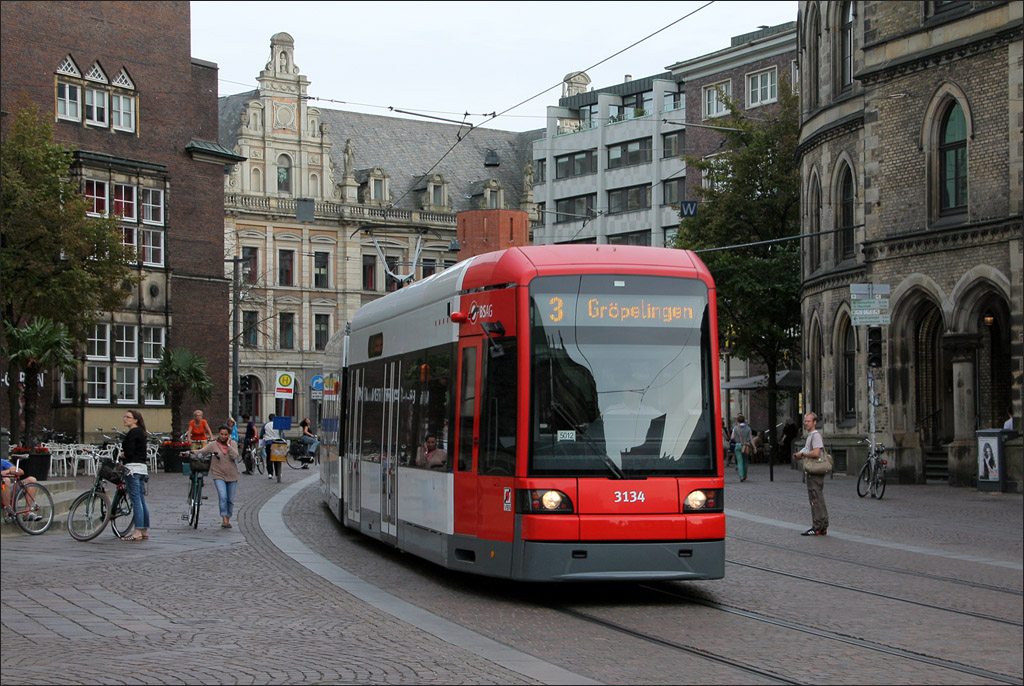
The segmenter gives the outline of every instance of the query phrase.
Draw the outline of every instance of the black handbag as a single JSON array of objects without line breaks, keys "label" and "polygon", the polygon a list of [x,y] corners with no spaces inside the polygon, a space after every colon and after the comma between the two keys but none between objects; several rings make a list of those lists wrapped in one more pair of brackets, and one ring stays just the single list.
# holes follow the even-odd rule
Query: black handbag
[{"label": "black handbag", "polygon": [[195,455],[190,458],[189,465],[192,472],[206,472],[210,471],[211,463],[211,454],[205,454],[203,455]]}]

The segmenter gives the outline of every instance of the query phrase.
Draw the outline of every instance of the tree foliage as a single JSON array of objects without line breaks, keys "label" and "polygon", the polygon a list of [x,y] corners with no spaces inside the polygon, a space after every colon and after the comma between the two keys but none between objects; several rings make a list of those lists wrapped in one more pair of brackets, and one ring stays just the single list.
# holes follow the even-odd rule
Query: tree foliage
[{"label": "tree foliage", "polygon": [[172,350],[165,348],[158,366],[145,386],[146,393],[163,395],[169,399],[171,411],[172,436],[179,436],[184,430],[183,414],[182,410],[186,394],[190,394],[201,403],[209,402],[213,386],[212,381],[206,371],[206,360],[183,347]]},{"label": "tree foliage", "polygon": [[676,247],[697,250],[727,248],[699,254],[716,280],[720,343],[735,356],[763,363],[768,372],[770,425],[775,426],[775,372],[788,367],[786,359],[799,359],[800,290],[800,246],[797,240],[742,247],[746,245],[799,235],[800,183],[797,150],[799,127],[798,98],[780,78],[778,103],[772,107],[754,110],[761,119],[755,119],[734,102],[726,98],[729,114],[710,123],[722,127],[723,144],[720,153],[704,158],[686,157],[688,173],[706,181],[695,190],[700,202],[696,217],[682,219],[676,239]]},{"label": "tree foliage", "polygon": [[36,410],[39,392],[38,376],[44,371],[52,369],[65,374],[73,374],[76,367],[73,341],[64,325],[42,317],[37,317],[25,326],[18,328],[5,323],[6,352],[11,368],[23,371],[25,375],[24,391],[25,399],[25,430],[22,442],[28,446],[34,446]]},{"label": "tree foliage", "polygon": [[75,339],[81,340],[103,312],[117,310],[124,306],[126,298],[125,285],[137,283],[134,250],[123,245],[116,218],[87,217],[84,200],[75,181],[70,178],[72,152],[53,141],[53,123],[46,120],[35,106],[27,106],[14,114],[12,123],[6,127],[2,149],[2,194],[0,270],[3,276],[2,305],[3,321],[15,327],[23,326],[35,317],[44,316],[65,326]]}]

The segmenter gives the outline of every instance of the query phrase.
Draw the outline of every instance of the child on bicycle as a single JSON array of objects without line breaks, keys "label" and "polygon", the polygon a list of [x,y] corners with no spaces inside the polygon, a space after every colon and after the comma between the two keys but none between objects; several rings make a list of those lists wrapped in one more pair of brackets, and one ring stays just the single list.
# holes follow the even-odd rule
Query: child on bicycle
[{"label": "child on bicycle", "polygon": [[[3,507],[7,507],[11,505],[12,478],[23,477],[24,471],[5,459],[0,459],[0,475],[2,475],[2,491],[0,491],[0,503]],[[30,501],[33,499],[35,489],[30,485],[37,482],[36,478],[31,476],[21,478],[22,483],[26,488],[26,492]],[[22,516],[27,520],[32,521],[42,520],[41,516],[35,513],[29,513]]]}]

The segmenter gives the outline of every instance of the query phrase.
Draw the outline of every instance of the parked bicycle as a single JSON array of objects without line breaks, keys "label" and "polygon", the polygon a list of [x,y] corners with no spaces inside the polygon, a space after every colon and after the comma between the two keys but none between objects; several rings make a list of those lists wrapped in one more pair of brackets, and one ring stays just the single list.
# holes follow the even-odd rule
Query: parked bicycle
[{"label": "parked bicycle", "polygon": [[861,469],[857,481],[857,490],[858,496],[864,498],[869,492],[872,498],[881,499],[885,493],[886,481],[887,461],[881,458],[886,446],[877,442],[873,451],[869,451],[868,460]]},{"label": "parked bicycle", "polygon": [[[124,478],[127,470],[124,466],[110,458],[104,457],[99,459],[94,482],[91,488],[76,498],[69,509],[67,524],[69,534],[78,541],[88,541],[97,537],[109,523],[114,535],[120,538],[128,536],[134,529],[134,514],[132,502],[126,487]],[[108,497],[104,485],[104,480],[115,486],[112,502]]]},{"label": "parked bicycle", "polygon": [[52,496],[44,486],[38,483],[25,484],[19,475],[12,474],[4,477],[5,482],[3,486],[6,495],[9,488],[9,498],[3,498],[7,501],[3,506],[3,517],[6,522],[16,522],[25,533],[32,535],[44,534],[50,527],[54,517],[54,506]]},{"label": "parked bicycle", "polygon": [[199,515],[203,497],[202,492],[204,484],[204,478],[210,467],[211,457],[207,455],[199,456],[192,451],[188,451],[188,469],[190,478],[187,499],[188,509],[187,513],[182,515],[182,520],[187,520],[189,525],[194,529],[198,527]]}]

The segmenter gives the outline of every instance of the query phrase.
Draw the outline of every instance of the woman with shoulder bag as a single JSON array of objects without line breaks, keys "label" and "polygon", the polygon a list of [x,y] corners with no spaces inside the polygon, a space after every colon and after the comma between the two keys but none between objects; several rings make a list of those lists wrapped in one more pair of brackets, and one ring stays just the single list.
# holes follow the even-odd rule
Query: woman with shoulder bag
[{"label": "woman with shoulder bag", "polygon": [[736,419],[737,423],[733,430],[731,438],[735,443],[735,453],[738,475],[739,473],[741,483],[746,480],[747,470],[747,458],[753,454],[753,447],[751,443],[752,431],[750,427],[746,424],[744,415],[738,414]]},{"label": "woman with shoulder bag", "polygon": [[[824,452],[824,441],[817,427],[818,416],[812,412],[805,415],[803,423],[807,436],[804,448],[793,455],[794,460],[807,460],[804,465],[808,495],[812,514],[812,527],[800,535],[807,536],[823,536],[827,534],[829,520],[823,492],[824,478],[827,471],[820,473],[814,473],[821,470],[816,466]],[[810,461],[816,462],[814,471],[810,471]]]},{"label": "woman with shoulder bag", "polygon": [[239,475],[237,463],[239,457],[236,444],[230,440],[230,428],[227,424],[219,426],[217,438],[209,443],[198,452],[211,455],[210,473],[218,493],[220,513],[222,517],[221,528],[231,528],[230,519],[233,513],[234,497]]}]

